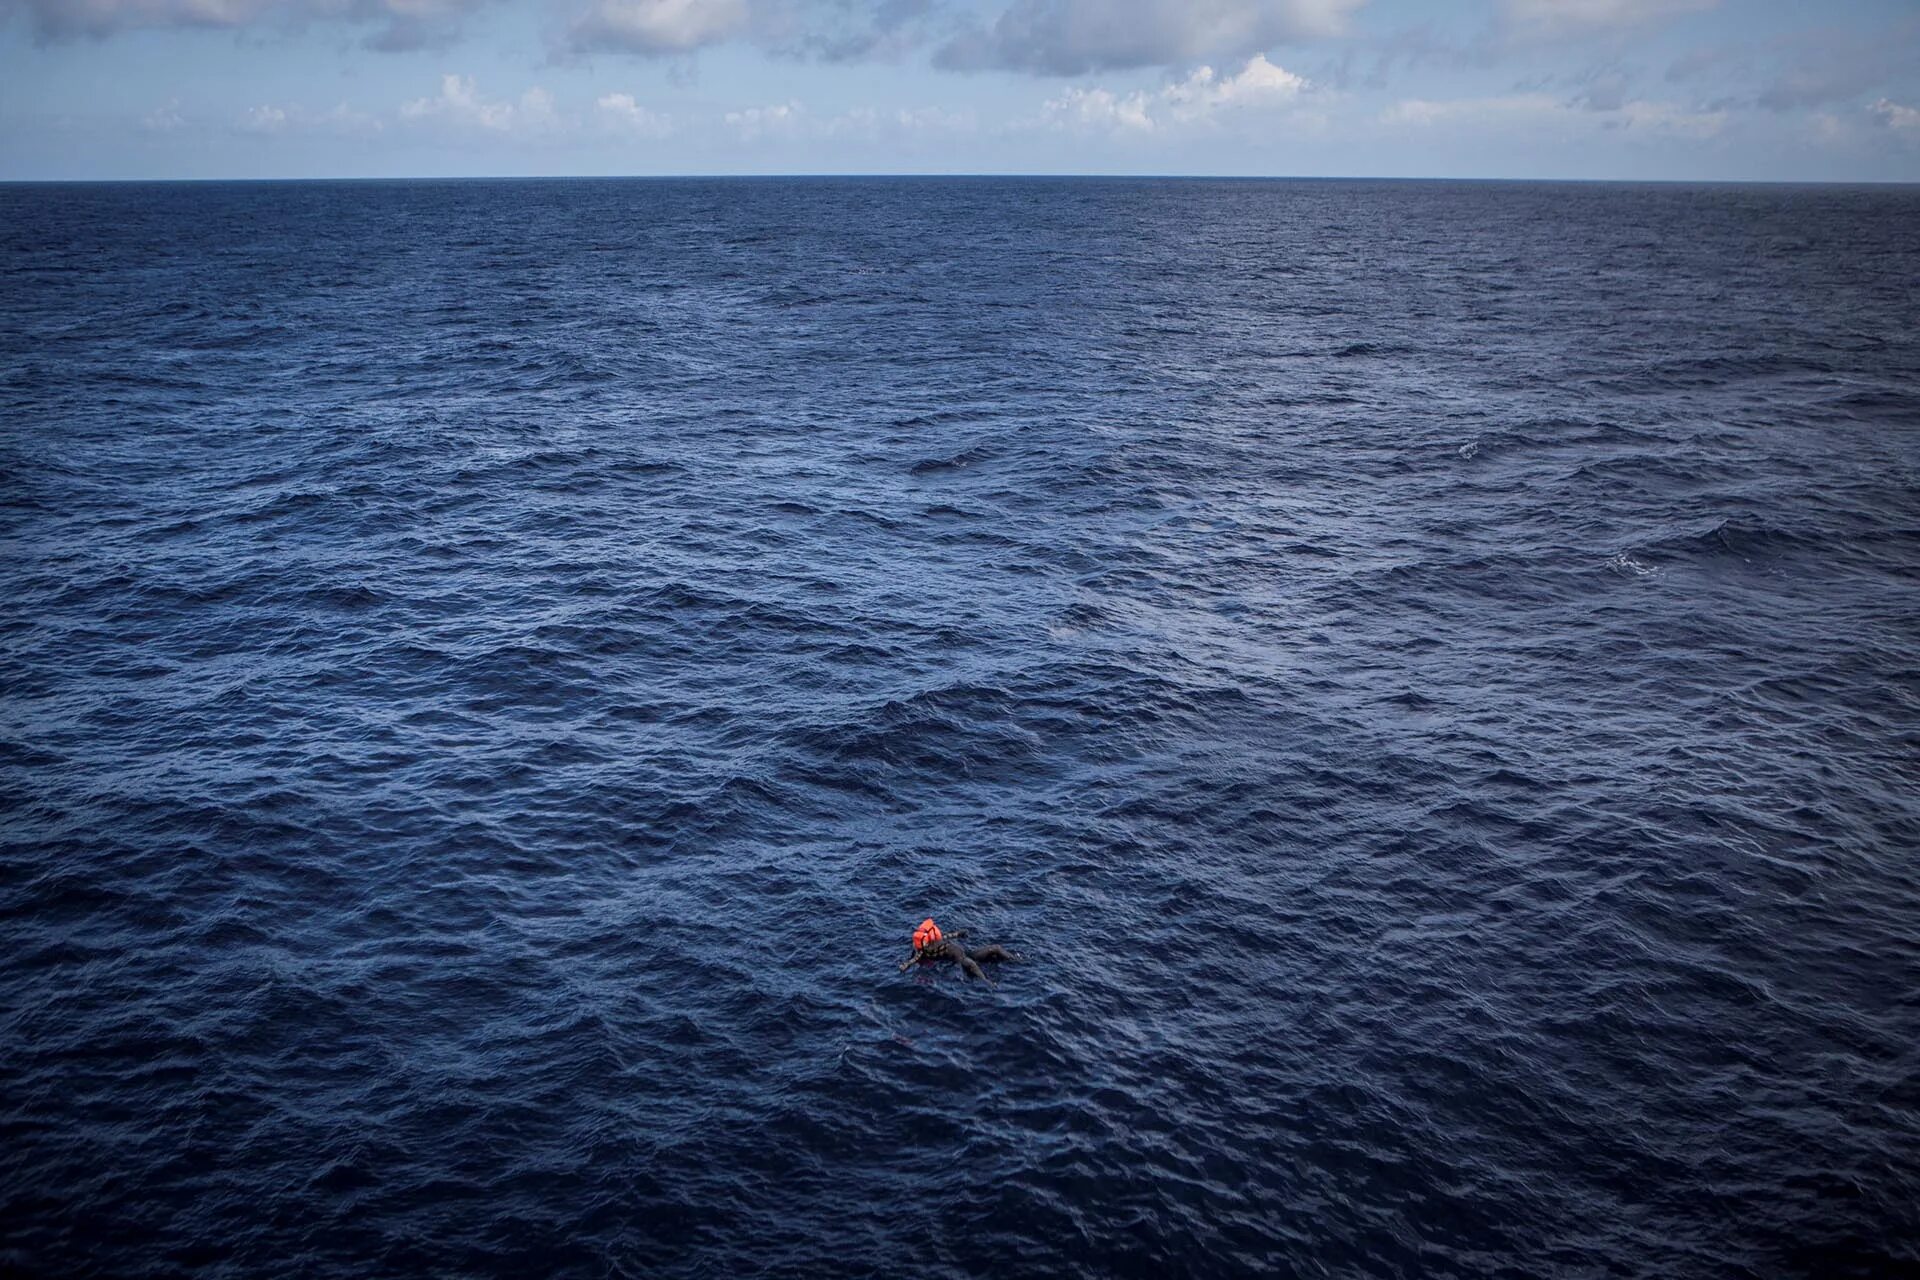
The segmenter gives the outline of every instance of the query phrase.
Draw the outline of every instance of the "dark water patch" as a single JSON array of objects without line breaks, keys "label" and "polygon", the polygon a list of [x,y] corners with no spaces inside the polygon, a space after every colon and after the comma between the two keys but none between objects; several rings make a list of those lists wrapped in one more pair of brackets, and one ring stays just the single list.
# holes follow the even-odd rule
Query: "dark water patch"
[{"label": "dark water patch", "polygon": [[[0,186],[0,921],[0,1267],[25,1274],[1882,1276],[1920,1269],[1920,947],[1916,520],[1920,206],[1900,189],[977,181]],[[927,912],[1025,952],[990,988],[896,968],[908,929]]]}]

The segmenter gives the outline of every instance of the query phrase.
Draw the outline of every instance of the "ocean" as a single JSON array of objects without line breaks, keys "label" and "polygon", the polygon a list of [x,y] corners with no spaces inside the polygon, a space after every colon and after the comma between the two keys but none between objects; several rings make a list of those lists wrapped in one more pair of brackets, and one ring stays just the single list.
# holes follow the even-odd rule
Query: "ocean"
[{"label": "ocean", "polygon": [[[1920,1250],[1920,188],[984,178],[0,185],[0,1272],[39,1276],[1779,1277],[1913,1274]],[[1022,953],[987,984],[900,963],[925,916]]]}]

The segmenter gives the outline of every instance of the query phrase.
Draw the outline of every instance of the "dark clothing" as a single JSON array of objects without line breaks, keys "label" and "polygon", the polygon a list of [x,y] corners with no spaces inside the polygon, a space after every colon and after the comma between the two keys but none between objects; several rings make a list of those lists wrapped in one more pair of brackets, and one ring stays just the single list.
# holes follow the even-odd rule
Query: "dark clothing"
[{"label": "dark clothing", "polygon": [[989,944],[970,950],[961,944],[960,939],[966,936],[966,930],[958,930],[925,947],[919,949],[899,966],[903,972],[915,964],[949,960],[956,964],[967,977],[986,978],[980,966],[981,961],[989,963],[1019,960],[1017,955],[996,944]]}]

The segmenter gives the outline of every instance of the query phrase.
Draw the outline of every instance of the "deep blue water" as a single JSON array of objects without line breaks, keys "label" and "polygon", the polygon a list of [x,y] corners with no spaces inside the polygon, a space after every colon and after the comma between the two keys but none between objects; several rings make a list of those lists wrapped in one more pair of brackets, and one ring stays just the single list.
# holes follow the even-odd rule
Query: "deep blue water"
[{"label": "deep blue water", "polygon": [[[1306,182],[766,181],[0,186],[0,831],[0,1272],[212,1276],[1873,1276],[1920,1266],[1920,190]],[[993,987],[895,967],[926,914],[1026,953]]]}]

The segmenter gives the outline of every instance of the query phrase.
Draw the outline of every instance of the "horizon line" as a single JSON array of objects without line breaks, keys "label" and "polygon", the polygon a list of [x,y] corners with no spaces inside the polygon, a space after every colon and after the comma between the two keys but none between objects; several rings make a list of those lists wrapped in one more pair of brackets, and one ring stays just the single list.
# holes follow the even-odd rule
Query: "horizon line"
[{"label": "horizon line", "polygon": [[696,172],[617,174],[567,173],[537,174],[343,175],[161,177],[0,177],[0,186],[365,182],[409,183],[432,182],[691,181],[976,180],[1234,182],[1354,182],[1781,187],[1920,187],[1920,179],[1718,178],[1646,178],[1539,176],[1516,177],[1486,176],[1353,174],[1341,175],[1289,174],[999,172],[929,171],[798,171],[794,172]]}]

